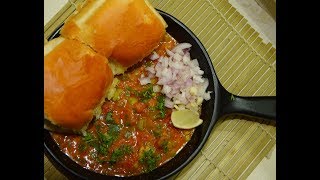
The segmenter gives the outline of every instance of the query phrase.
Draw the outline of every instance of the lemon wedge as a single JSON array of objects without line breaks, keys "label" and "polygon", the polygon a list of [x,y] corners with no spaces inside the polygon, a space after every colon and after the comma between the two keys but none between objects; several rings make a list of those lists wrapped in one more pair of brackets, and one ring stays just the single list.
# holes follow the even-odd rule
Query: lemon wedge
[{"label": "lemon wedge", "polygon": [[200,118],[198,113],[197,112],[186,109],[182,110],[173,111],[171,115],[171,120],[174,126],[181,129],[191,129],[196,127],[202,124],[203,120],[201,119]]}]

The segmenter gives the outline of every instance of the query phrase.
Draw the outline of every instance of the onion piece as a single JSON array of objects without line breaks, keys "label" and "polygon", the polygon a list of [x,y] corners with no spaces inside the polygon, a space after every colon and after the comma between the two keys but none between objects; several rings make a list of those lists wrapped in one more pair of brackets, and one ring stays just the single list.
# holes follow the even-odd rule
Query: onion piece
[{"label": "onion piece", "polygon": [[156,92],[161,92],[161,87],[159,85],[155,85],[154,87],[153,85],[153,91]]},{"label": "onion piece", "polygon": [[159,58],[160,56],[154,51],[150,57],[148,57],[152,60],[155,60]]},{"label": "onion piece", "polygon": [[174,107],[174,103],[168,98],[165,98],[165,106],[168,108],[173,108]]},{"label": "onion piece", "polygon": [[141,85],[145,85],[151,83],[151,81],[149,77],[143,77],[139,78],[139,80]]},{"label": "onion piece", "polygon": [[174,52],[172,53],[177,53],[181,51],[184,52],[182,50],[192,47],[193,46],[189,43],[180,43],[170,51]]},{"label": "onion piece", "polygon": [[145,69],[152,74],[155,74],[155,68],[152,66],[148,66],[150,67],[146,67]]},{"label": "onion piece", "polygon": [[167,49],[166,48],[166,53],[170,56],[174,56],[174,53],[171,51]]}]

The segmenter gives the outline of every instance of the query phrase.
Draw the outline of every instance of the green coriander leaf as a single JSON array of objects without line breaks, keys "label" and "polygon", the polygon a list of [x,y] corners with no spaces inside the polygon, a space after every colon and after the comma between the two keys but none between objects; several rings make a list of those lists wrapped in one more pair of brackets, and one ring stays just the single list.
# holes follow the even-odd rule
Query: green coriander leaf
[{"label": "green coriander leaf", "polygon": [[85,136],[84,135],[83,140],[87,143],[88,143],[92,142],[96,140],[92,134],[88,132],[87,132]]},{"label": "green coriander leaf", "polygon": [[117,150],[116,148],[112,153],[111,156],[109,163],[113,165],[114,164],[120,160],[126,155],[132,152],[132,147],[128,145],[124,145],[120,146]]},{"label": "green coriander leaf", "polygon": [[160,145],[164,152],[167,153],[169,149],[168,148],[168,140],[163,140],[165,141],[162,141]]},{"label": "green coriander leaf", "polygon": [[157,167],[157,164],[160,159],[160,156],[155,154],[155,149],[153,148],[150,149],[143,152],[142,157],[140,157],[139,162],[145,167],[147,172],[151,171]]},{"label": "green coriander leaf", "polygon": [[156,110],[157,108],[160,112],[159,116],[160,118],[164,118],[166,113],[165,101],[165,97],[166,96],[162,95],[157,98],[157,101]]},{"label": "green coriander leaf", "polygon": [[114,120],[112,116],[112,112],[108,112],[106,115],[106,122],[110,124],[114,123]]}]

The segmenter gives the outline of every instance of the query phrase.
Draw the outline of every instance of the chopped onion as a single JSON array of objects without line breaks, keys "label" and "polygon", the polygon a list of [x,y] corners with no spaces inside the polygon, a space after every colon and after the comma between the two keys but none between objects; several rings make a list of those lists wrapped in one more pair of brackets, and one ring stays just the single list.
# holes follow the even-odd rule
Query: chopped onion
[{"label": "chopped onion", "polygon": [[171,51],[167,49],[166,48],[166,53],[170,56],[174,56],[174,53]]},{"label": "chopped onion", "polygon": [[165,106],[169,108],[173,108],[174,107],[174,103],[168,98],[166,98],[165,101]]},{"label": "chopped onion", "polygon": [[151,83],[151,81],[149,77],[143,77],[139,78],[139,80],[141,85],[145,85]]},{"label": "chopped onion", "polygon": [[169,86],[167,85],[164,85],[162,89],[162,92],[165,94],[171,93],[169,92],[173,89]]},{"label": "chopped onion", "polygon": [[151,60],[155,60],[159,58],[160,57],[156,52],[152,52],[154,53],[149,57]]},{"label": "chopped onion", "polygon": [[181,54],[179,53],[184,51],[183,50],[191,47],[192,45],[189,43],[180,43],[170,51],[174,52],[172,53],[178,53]]},{"label": "chopped onion", "polygon": [[195,67],[199,67],[199,64],[197,59],[193,59],[195,60],[191,60],[191,61]]},{"label": "chopped onion", "polygon": [[[148,72],[148,77],[144,77],[144,76],[139,79],[141,84],[143,85],[151,83],[150,78],[156,76],[158,79],[157,85],[153,86],[154,92],[161,92],[166,95],[165,106],[169,108],[186,108],[192,110],[199,110],[200,107],[203,100],[209,100],[211,99],[210,95],[213,91],[206,92],[207,87],[209,86],[209,82],[207,78],[203,78],[204,71],[200,69],[198,59],[192,59],[189,52],[192,45],[188,43],[180,43],[175,47],[171,50],[166,49],[167,56],[162,56],[158,57],[158,54],[154,53],[150,56],[150,59],[159,59],[156,65],[152,67],[147,67],[146,69]],[[160,84],[162,88],[159,86]]]},{"label": "chopped onion", "polygon": [[176,53],[177,54],[174,54],[173,58],[177,61],[181,61],[182,60],[182,56],[181,55]]},{"label": "chopped onion", "polygon": [[212,91],[211,91],[204,93],[203,98],[206,100],[210,100],[210,93],[212,93]]},{"label": "chopped onion", "polygon": [[159,85],[155,85],[154,87],[153,85],[153,91],[156,92],[160,92],[161,91],[161,87]]},{"label": "chopped onion", "polygon": [[152,74],[155,74],[155,68],[152,66],[148,66],[150,67],[146,67],[146,70]]}]

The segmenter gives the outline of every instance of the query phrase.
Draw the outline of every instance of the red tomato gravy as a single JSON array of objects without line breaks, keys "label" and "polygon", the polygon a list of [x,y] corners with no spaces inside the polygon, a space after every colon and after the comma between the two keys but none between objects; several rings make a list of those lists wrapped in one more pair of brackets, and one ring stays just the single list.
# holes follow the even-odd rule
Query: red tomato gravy
[{"label": "red tomato gravy", "polygon": [[[152,83],[147,85],[140,85],[139,79],[143,73],[147,75],[146,67],[154,65],[155,61],[145,58],[142,62],[129,69],[125,74],[117,77],[121,81],[117,84],[114,97],[110,100],[106,100],[102,107],[102,115],[91,123],[88,128],[86,136],[72,135],[66,135],[55,133],[50,133],[62,151],[72,159],[83,167],[98,173],[113,176],[132,176],[151,171],[165,163],[176,155],[190,139],[195,130],[184,130],[175,128],[172,124],[170,119],[172,111],[164,106],[164,96],[159,92],[153,92],[152,88],[156,83],[158,79],[152,79]],[[161,56],[165,54],[165,49],[171,49],[176,45],[176,41],[167,33],[155,51]]]}]

